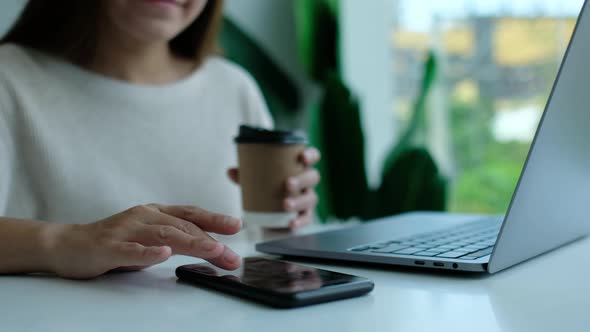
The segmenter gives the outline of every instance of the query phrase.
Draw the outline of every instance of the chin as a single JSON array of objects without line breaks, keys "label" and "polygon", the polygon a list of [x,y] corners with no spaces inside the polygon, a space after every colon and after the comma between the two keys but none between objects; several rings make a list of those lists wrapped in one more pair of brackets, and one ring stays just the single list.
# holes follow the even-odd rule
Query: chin
[{"label": "chin", "polygon": [[127,34],[136,39],[144,41],[154,41],[171,40],[184,30],[188,26],[199,16],[207,1],[203,0],[108,0],[106,8],[106,17],[109,22],[107,22],[115,28],[110,32],[118,31]]},{"label": "chin", "polygon": [[167,42],[171,40],[175,37],[182,31],[182,27],[178,27],[174,25],[162,23],[152,24],[142,27],[133,29],[133,32],[131,32],[137,39],[145,41],[165,41]]}]

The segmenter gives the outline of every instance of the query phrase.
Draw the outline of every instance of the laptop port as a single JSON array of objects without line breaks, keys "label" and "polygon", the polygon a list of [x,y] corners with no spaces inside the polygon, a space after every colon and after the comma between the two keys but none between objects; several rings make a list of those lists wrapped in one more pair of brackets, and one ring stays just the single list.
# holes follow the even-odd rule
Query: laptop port
[{"label": "laptop port", "polygon": [[425,261],[418,261],[418,260],[414,262],[416,265],[425,265]]},{"label": "laptop port", "polygon": [[433,265],[437,267],[444,267],[444,263],[438,262],[434,262]]}]

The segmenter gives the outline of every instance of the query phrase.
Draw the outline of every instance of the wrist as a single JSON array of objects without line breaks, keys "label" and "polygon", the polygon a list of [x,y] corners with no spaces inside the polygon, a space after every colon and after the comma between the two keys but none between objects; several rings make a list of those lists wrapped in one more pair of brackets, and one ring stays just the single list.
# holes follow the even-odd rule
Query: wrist
[{"label": "wrist", "polygon": [[75,225],[45,223],[40,227],[38,241],[40,246],[39,251],[39,265],[44,272],[56,273],[58,269],[57,267],[61,256],[59,248],[60,248],[60,244],[63,244],[64,234]]}]

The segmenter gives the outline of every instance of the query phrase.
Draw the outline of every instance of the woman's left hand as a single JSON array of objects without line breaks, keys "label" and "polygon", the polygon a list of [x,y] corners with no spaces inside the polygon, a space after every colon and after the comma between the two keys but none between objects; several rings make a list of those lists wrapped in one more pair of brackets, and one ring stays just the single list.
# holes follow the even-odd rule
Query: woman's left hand
[{"label": "woman's left hand", "polygon": [[[312,167],[320,160],[321,156],[320,152],[314,148],[306,148],[299,157],[299,161],[305,166],[306,171],[299,175],[287,179],[285,183],[285,197],[283,204],[286,211],[298,213],[298,217],[291,221],[289,225],[290,230],[294,230],[307,225],[311,223],[314,215],[314,211],[318,201],[318,196],[313,189],[319,184],[320,178],[320,173]],[[236,183],[239,183],[239,172],[237,168],[233,168],[228,171],[229,178]],[[299,196],[293,197],[295,195]]]}]

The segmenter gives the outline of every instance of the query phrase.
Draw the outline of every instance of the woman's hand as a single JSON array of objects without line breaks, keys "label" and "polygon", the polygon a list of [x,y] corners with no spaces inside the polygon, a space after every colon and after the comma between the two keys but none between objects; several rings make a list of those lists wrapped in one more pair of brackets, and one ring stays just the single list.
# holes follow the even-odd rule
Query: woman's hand
[{"label": "woman's hand", "polygon": [[[318,197],[314,190],[315,186],[317,186],[320,180],[319,172],[312,167],[322,158],[320,152],[314,148],[306,148],[299,157],[299,161],[304,164],[307,170],[299,176],[288,178],[285,183],[285,199],[283,203],[286,211],[298,212],[298,217],[290,222],[289,228],[293,230],[302,227],[311,223],[314,211],[318,201]],[[230,179],[239,184],[239,172],[237,168],[233,168],[228,171]],[[294,195],[300,195],[296,197],[290,197]]]},{"label": "woman's hand", "polygon": [[138,206],[103,220],[91,224],[81,225],[53,225],[53,229],[48,230],[48,257],[52,271],[63,277],[79,279],[93,278],[114,269],[137,270],[163,262],[174,254],[179,254],[202,258],[222,268],[231,270],[239,267],[241,262],[240,257],[230,249],[211,237],[205,232],[210,232],[227,235],[236,234],[241,228],[241,221],[231,217],[213,213],[196,207],[186,206],[165,206],[152,204],[143,206]]}]

